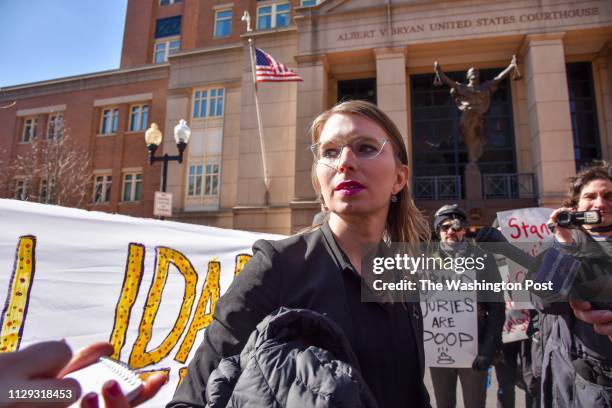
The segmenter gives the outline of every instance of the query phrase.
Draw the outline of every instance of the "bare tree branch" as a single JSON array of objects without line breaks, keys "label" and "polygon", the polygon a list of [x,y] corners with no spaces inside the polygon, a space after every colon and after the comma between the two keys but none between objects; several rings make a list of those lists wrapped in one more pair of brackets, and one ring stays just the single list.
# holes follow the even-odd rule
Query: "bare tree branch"
[{"label": "bare tree branch", "polygon": [[75,140],[69,133],[61,129],[52,137],[42,133],[32,140],[30,147],[26,153],[18,155],[8,163],[7,171],[3,171],[5,180],[0,179],[5,188],[0,189],[0,196],[13,198],[15,195],[16,183],[20,181],[25,183],[27,194],[23,197],[25,200],[74,207],[79,207],[83,205],[87,197],[91,192],[92,174],[92,165],[91,156],[85,148],[78,146]]}]

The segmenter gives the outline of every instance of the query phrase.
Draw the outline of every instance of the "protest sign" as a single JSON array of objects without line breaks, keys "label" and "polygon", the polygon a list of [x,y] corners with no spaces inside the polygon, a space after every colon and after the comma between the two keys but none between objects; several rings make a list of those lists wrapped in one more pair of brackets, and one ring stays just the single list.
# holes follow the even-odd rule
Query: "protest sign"
[{"label": "protest sign", "polygon": [[201,342],[205,328],[210,324],[217,300],[224,293],[250,257],[252,244],[259,238],[278,239],[278,236],[102,213],[19,201],[0,199],[0,264],[4,270],[0,277],[0,293],[4,306],[0,320],[0,352],[14,351],[36,342],[65,338],[74,351],[95,341],[110,341],[115,347],[114,357],[122,360],[141,373],[163,372],[170,380],[147,406],[160,407],[170,400],[180,379],[184,378],[186,366]]},{"label": "protest sign", "polygon": [[[451,293],[447,290],[422,292],[422,298],[426,300],[420,303],[423,315],[425,363],[427,367],[451,367],[460,368],[471,367],[478,350],[477,311],[476,292],[458,290]],[[467,283],[475,280],[475,271],[469,270],[459,275],[452,271],[435,270],[426,275],[428,280],[435,283],[450,280],[459,280]]]},{"label": "protest sign", "polygon": [[[532,256],[536,256],[552,244],[553,235],[546,225],[553,209],[536,207],[506,211],[497,214],[501,232],[510,243],[518,244],[519,248],[523,250]],[[505,292],[506,308],[506,319],[502,333],[502,338],[504,343],[522,340],[528,338],[526,333],[530,322],[530,314],[528,309],[534,308],[530,302],[514,302],[511,293]],[[528,272],[524,267],[506,258],[504,267],[500,266],[500,271],[503,279],[509,282],[523,282]]]}]

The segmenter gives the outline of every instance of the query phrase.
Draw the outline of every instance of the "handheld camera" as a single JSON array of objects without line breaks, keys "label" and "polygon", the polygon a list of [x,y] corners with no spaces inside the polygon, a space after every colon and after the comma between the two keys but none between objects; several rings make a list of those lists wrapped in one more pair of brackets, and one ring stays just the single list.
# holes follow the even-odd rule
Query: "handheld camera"
[{"label": "handheld camera", "polygon": [[594,224],[598,224],[602,222],[601,212],[595,210],[589,211],[579,211],[575,212],[565,211],[559,213],[557,217],[557,225],[561,227],[570,228],[579,226],[587,224],[591,225]]}]

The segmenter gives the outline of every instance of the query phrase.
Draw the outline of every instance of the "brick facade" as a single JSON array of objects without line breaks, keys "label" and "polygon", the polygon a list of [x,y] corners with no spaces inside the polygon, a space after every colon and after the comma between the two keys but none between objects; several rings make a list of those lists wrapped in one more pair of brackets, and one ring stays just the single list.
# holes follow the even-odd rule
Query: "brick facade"
[{"label": "brick facade", "polygon": [[[143,131],[129,132],[128,127],[130,106],[137,103],[147,104],[149,108],[149,122],[165,123],[165,90],[167,86],[167,67],[151,67],[145,70],[130,72],[118,71],[108,74],[85,76],[75,80],[59,80],[32,87],[13,87],[2,94],[2,105],[14,99],[17,103],[10,108],[0,110],[0,146],[5,152],[1,171],[6,172],[6,166],[18,155],[24,155],[31,147],[31,143],[23,143],[22,138],[24,119],[34,116],[20,116],[20,112],[26,112],[30,109],[46,110],[55,106],[62,110],[51,110],[33,115],[38,119],[37,138],[46,137],[47,121],[51,114],[63,112],[64,120],[64,132],[72,138],[80,148],[90,152],[91,156],[92,171],[109,170],[112,177],[112,188],[109,203],[92,204],[93,184],[84,205],[87,209],[127,214],[137,216],[153,216],[153,192],[160,188],[160,165],[149,166]],[[123,177],[125,168],[142,173],[142,187],[141,200],[133,202],[122,202]],[[100,123],[103,106],[96,106],[96,102],[106,100],[119,100],[111,106],[119,109],[117,132],[109,135],[100,135]],[[12,196],[14,187],[10,180],[4,186],[4,196]],[[130,101],[130,96],[143,96],[140,100]],[[121,97],[128,101],[121,103]]]},{"label": "brick facade", "polygon": [[[65,127],[92,156],[93,170],[113,177],[109,203],[84,205],[90,209],[151,217],[154,191],[159,189],[161,164],[148,165],[143,132],[128,132],[131,104],[148,103],[149,123],[156,122],[166,136],[157,153],[177,154],[171,131],[181,117],[186,119],[193,132],[182,164],[170,163],[167,190],[173,193],[173,213],[176,220],[217,226],[288,234],[308,225],[320,207],[310,180],[312,161],[306,129],[314,117],[337,102],[340,81],[373,80],[378,105],[394,119],[407,143],[411,166],[418,157],[412,107],[415,102],[412,81],[415,77],[432,74],[433,61],[439,60],[446,70],[460,72],[472,66],[484,69],[502,70],[516,53],[523,78],[508,85],[511,90],[510,136],[514,170],[507,178],[526,175],[535,181],[530,194],[507,197],[486,197],[479,172],[455,174],[471,192],[451,198],[420,199],[416,204],[429,215],[439,206],[453,200],[469,210],[474,225],[489,225],[497,211],[539,205],[556,206],[563,196],[564,177],[576,173],[566,65],[585,62],[592,71],[594,121],[598,126],[598,155],[604,159],[612,158],[612,80],[612,9],[607,0],[580,0],[570,4],[525,0],[518,5],[490,0],[460,0],[450,3],[440,0],[427,2],[351,0],[324,0],[311,7],[301,7],[301,0],[205,0],[128,0],[120,69],[0,89],[0,106],[16,104],[0,111],[0,171],[6,174],[7,162],[30,149],[31,144],[21,142],[25,119],[37,117],[40,134],[54,108],[64,110]],[[258,87],[270,182],[265,187],[248,47],[249,39],[304,77],[301,83],[262,83]],[[258,9],[291,6],[286,26],[257,30]],[[123,174],[142,171],[142,199],[137,202],[122,202]],[[106,105],[118,109],[118,131],[113,135],[100,135],[102,111]],[[232,10],[230,35],[214,38],[216,12]],[[156,34],[158,20],[181,17],[180,32],[171,24]],[[248,10],[254,31],[249,33],[240,18]],[[156,42],[164,44],[158,50],[167,60],[155,65]],[[0,191],[15,188],[0,178]],[[219,101],[220,112],[206,110]]]}]

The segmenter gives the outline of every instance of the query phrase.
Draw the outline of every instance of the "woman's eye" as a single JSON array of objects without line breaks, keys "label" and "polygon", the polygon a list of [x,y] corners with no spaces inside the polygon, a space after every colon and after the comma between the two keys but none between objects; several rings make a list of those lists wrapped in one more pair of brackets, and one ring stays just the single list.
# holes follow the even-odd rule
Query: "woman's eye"
[{"label": "woman's eye", "polygon": [[326,148],[324,149],[323,150],[322,157],[329,158],[333,158],[337,157],[339,153],[339,149],[337,148]]},{"label": "woman's eye", "polygon": [[373,144],[367,143],[360,143],[358,146],[357,150],[361,153],[372,153],[377,151],[378,149]]}]

